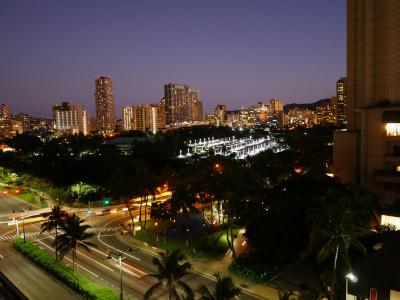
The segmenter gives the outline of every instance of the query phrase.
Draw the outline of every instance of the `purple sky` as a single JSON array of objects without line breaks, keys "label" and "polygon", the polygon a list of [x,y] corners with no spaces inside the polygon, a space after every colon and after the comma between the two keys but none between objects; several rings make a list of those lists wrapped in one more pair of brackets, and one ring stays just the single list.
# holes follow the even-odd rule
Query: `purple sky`
[{"label": "purple sky", "polygon": [[199,88],[206,111],[211,111],[216,104],[227,104],[229,109],[234,109],[261,101],[267,102],[273,96],[281,98],[286,102],[308,102],[334,95],[336,80],[345,74],[346,19],[345,0],[123,0],[114,1],[90,0],[68,1],[58,0],[2,0],[0,12],[0,103],[8,103],[12,113],[23,112],[44,116],[51,116],[51,105],[65,101],[85,105],[93,114],[94,110],[94,80],[96,76],[106,74],[113,79],[118,116],[121,106],[157,102],[163,97],[163,84],[170,82],[178,82]]}]

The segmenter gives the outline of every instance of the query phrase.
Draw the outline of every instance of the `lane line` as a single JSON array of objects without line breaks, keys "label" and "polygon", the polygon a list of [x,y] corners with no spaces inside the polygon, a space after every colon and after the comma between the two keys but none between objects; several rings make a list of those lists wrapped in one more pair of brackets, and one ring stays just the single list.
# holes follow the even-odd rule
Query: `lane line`
[{"label": "lane line", "polygon": [[[76,252],[80,255],[81,255],[96,263],[96,264],[100,265],[105,268],[113,272],[114,272],[114,270],[105,265],[90,257],[78,250]],[[52,238],[50,239],[54,240],[54,237],[50,236],[46,237],[48,238]],[[88,246],[89,248],[94,249],[95,249],[95,248]]]},{"label": "lane line", "polygon": [[[97,277],[101,277],[100,276],[94,273],[82,266],[75,262],[76,265],[82,269],[93,275]],[[46,247],[54,251],[54,249],[41,241],[37,241],[42,244]],[[72,263],[72,260],[70,259],[66,256],[65,257],[66,259]]]},{"label": "lane line", "polygon": [[[100,239],[101,234],[102,230],[101,229],[97,236],[97,238],[101,243],[107,247],[124,254],[126,256],[128,256],[136,260],[141,261],[141,259],[139,258],[124,252],[104,242]],[[115,219],[107,223],[102,227],[104,228],[110,223],[115,221]],[[126,218],[125,216],[121,218],[116,219],[118,220],[119,219]]]}]

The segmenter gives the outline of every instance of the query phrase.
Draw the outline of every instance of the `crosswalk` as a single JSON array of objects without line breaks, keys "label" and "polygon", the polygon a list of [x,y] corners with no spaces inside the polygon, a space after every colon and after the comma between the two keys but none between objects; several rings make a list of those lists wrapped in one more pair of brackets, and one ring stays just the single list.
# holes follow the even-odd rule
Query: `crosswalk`
[{"label": "crosswalk", "polygon": [[[121,229],[120,228],[120,227],[92,227],[88,229],[87,232],[101,232],[99,231],[106,232],[114,232]],[[16,238],[18,236],[15,234],[7,234],[9,235],[4,235],[0,236],[0,241],[6,241],[11,240]],[[28,232],[26,233],[26,237],[35,237],[39,236],[40,232],[38,231],[36,232]],[[52,234],[56,233],[53,231],[49,233]],[[20,233],[22,233],[21,231],[20,229]]]},{"label": "crosswalk", "polygon": [[20,214],[20,212],[1,212],[0,214],[0,218],[6,218],[11,219],[16,216],[19,216]]}]

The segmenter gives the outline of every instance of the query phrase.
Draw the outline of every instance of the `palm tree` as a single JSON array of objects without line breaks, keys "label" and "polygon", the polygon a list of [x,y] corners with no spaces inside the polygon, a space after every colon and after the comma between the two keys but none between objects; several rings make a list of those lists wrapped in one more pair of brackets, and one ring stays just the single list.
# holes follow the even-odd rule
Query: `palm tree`
[{"label": "palm tree", "polygon": [[166,252],[160,253],[158,258],[153,258],[153,264],[157,267],[158,271],[156,274],[150,274],[159,281],[148,289],[144,296],[144,300],[149,300],[164,284],[168,288],[169,300],[173,299],[177,300],[181,299],[178,293],[178,288],[183,290],[185,299],[192,300],[194,299],[194,294],[191,288],[185,283],[182,280],[182,278],[190,273],[187,271],[191,269],[191,265],[188,261],[182,264],[179,263],[187,258],[185,256],[180,250],[176,249],[172,251],[166,250]]},{"label": "palm tree", "polygon": [[323,197],[321,208],[315,211],[311,218],[313,225],[311,233],[311,244],[313,249],[318,249],[317,258],[317,263],[322,263],[328,259],[332,259],[332,268],[331,297],[333,298],[335,294],[336,276],[339,260],[343,262],[349,268],[351,268],[351,260],[349,254],[349,249],[353,248],[364,254],[366,253],[366,249],[357,239],[365,232],[365,228],[359,226],[351,210],[345,210],[341,207],[334,204],[330,203]]},{"label": "palm tree", "polygon": [[58,229],[62,224],[65,220],[68,215],[65,211],[63,211],[59,205],[57,205],[52,208],[51,214],[48,219],[48,220],[41,225],[41,234],[46,231],[50,232],[55,229],[55,256],[57,261],[58,259]]},{"label": "palm tree", "polygon": [[225,277],[221,278],[221,276],[217,273],[213,275],[215,276],[217,281],[216,283],[215,290],[213,293],[209,291],[207,287],[203,285],[201,288],[201,291],[202,295],[199,300],[230,300],[234,298],[240,294],[240,288],[236,287],[234,283],[230,277]]},{"label": "palm tree", "polygon": [[90,225],[81,225],[84,221],[79,218],[76,214],[72,214],[67,216],[64,222],[62,223],[61,228],[64,232],[56,238],[56,241],[59,245],[60,256],[62,257],[70,250],[72,250],[72,255],[73,269],[75,269],[75,261],[77,257],[77,251],[76,251],[78,243],[80,243],[81,247],[90,252],[89,246],[96,247],[96,244],[87,241],[88,239],[93,237],[95,233],[90,233],[86,232]]}]

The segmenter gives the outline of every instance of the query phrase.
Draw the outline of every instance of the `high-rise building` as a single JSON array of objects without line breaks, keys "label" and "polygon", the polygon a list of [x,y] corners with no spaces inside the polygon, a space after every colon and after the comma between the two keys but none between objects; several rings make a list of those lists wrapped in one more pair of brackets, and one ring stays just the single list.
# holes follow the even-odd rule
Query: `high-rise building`
[{"label": "high-rise building", "polygon": [[159,109],[159,105],[154,105],[154,104],[149,106],[149,130],[154,134],[156,134],[159,129],[159,125],[158,122],[159,120],[158,115]]},{"label": "high-rise building", "polygon": [[215,121],[215,125],[220,126],[225,125],[226,121],[227,106],[225,105],[220,104],[216,106],[213,112],[214,119]]},{"label": "high-rise building", "polygon": [[64,102],[60,105],[54,105],[53,110],[54,128],[58,133],[63,134],[72,134],[81,133],[85,135],[89,134],[90,131],[89,126],[89,117],[87,112],[82,106],[70,104],[69,102]]},{"label": "high-rise building", "polygon": [[284,104],[282,100],[275,98],[271,98],[270,101],[269,105],[269,109],[270,113],[268,117],[268,123],[271,127],[278,128],[282,128],[284,125]]},{"label": "high-rise building", "polygon": [[203,120],[203,112],[202,103],[199,97],[199,90],[194,88],[189,87],[185,85],[173,83],[169,83],[164,86],[165,100],[165,108],[166,124],[169,125],[177,124],[187,122],[194,122]]},{"label": "high-rise building", "polygon": [[198,100],[199,99],[195,99],[191,101],[191,116],[192,122],[202,122],[204,119],[203,105],[202,101]]},{"label": "high-rise building", "polygon": [[347,78],[340,78],[336,83],[336,103],[335,107],[336,119],[336,124],[341,127],[346,127],[347,123],[347,93],[346,84]]},{"label": "high-rise building", "polygon": [[333,171],[344,182],[358,182],[367,187],[381,197],[383,201],[389,203],[399,197],[400,189],[400,53],[400,0],[347,0],[347,35],[347,130],[335,131],[334,138]]},{"label": "high-rise building", "polygon": [[8,106],[8,105],[3,103],[0,107],[0,137],[7,137],[10,135],[11,131],[11,123],[10,112]]},{"label": "high-rise building", "polygon": [[160,119],[158,115],[159,111],[159,105],[155,104],[151,104],[149,105],[142,105],[126,107],[122,108],[122,118],[123,130],[136,130],[144,132],[150,131],[154,134],[161,128],[159,122]]},{"label": "high-rise building", "polygon": [[30,130],[31,124],[31,118],[28,114],[22,113],[20,113],[16,115],[13,115],[14,120],[19,121],[22,125],[22,131],[25,132]]},{"label": "high-rise building", "polygon": [[113,93],[112,83],[111,78],[105,76],[101,76],[95,79],[95,83],[96,89],[95,93],[96,113],[96,119],[97,123],[96,130],[104,134],[111,133],[114,129],[116,124],[115,111],[115,101]]},{"label": "high-rise building", "polygon": [[336,97],[332,97],[330,103],[323,104],[316,107],[316,110],[317,124],[323,124],[327,125],[329,124],[333,125],[336,124],[336,112],[335,107],[336,101]]},{"label": "high-rise building", "polygon": [[122,120],[123,130],[127,131],[132,130],[133,130],[134,124],[134,108],[133,106],[129,106],[127,107],[123,107],[122,110]]},{"label": "high-rise building", "polygon": [[271,98],[270,101],[270,112],[272,113],[279,112],[283,112],[284,108],[284,104],[282,100],[275,98]]},{"label": "high-rise building", "polygon": [[146,105],[139,105],[141,106],[136,106],[134,107],[135,119],[135,123],[134,121],[135,126],[134,129],[140,131],[145,132],[149,130],[150,126],[150,114],[149,107]]},{"label": "high-rise building", "polygon": [[163,129],[166,128],[166,113],[165,98],[162,98],[159,105],[158,106],[158,114],[157,112],[158,118],[158,127],[159,129]]}]

